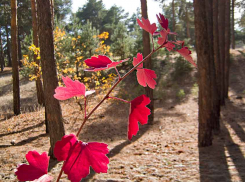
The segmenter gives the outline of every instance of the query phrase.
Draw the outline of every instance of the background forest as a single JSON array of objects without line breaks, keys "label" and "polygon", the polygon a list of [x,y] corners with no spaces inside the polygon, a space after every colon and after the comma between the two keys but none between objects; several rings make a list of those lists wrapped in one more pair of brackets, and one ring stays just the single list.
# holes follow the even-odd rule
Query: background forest
[{"label": "background forest", "polygon": [[[141,41],[142,39],[142,31],[136,23],[136,19],[141,17],[139,8],[131,17],[121,7],[113,6],[109,9],[106,9],[102,1],[90,0],[82,7],[80,7],[76,13],[72,13],[71,8],[72,4],[71,0],[57,0],[54,4],[54,15],[56,44],[59,44],[56,53],[57,60],[60,64],[69,59],[73,65],[78,57],[82,60],[87,58],[92,55],[103,53],[110,54],[121,59],[134,55],[143,49]],[[169,20],[169,28],[178,34],[178,39],[183,40],[193,48],[195,43],[194,28],[194,13],[193,2],[184,0],[176,0],[171,2],[159,0],[159,4],[162,8],[163,13]],[[19,51],[18,59],[23,61],[23,55],[30,55],[30,47],[32,44],[32,19],[30,1],[26,0],[18,1],[18,47]],[[1,63],[11,67],[11,48],[10,44],[11,40],[10,32],[11,14],[10,1],[2,0],[0,10],[1,56]],[[241,14],[240,19],[234,19],[235,36],[231,37],[238,45],[242,45],[245,41],[245,17],[244,8],[242,2],[235,1],[235,11]],[[103,37],[98,35],[107,32],[108,36]],[[62,58],[60,57],[60,51],[62,51]],[[75,52],[79,49],[82,53]],[[24,75],[28,73],[22,72]],[[80,44],[82,41],[84,45]]]},{"label": "background forest", "polygon": [[[135,12],[128,12],[118,5],[106,6],[106,0],[87,0],[75,13],[72,7],[73,0],[0,0],[0,125],[0,180],[17,180],[13,171],[19,163],[26,162],[25,155],[29,150],[47,151],[50,157],[49,174],[57,177],[63,165],[54,158],[54,144],[66,134],[78,132],[78,139],[84,142],[96,141],[108,144],[109,152],[107,156],[110,160],[108,174],[96,174],[93,170],[83,181],[108,181],[220,181],[245,181],[245,135],[244,131],[245,105],[245,63],[245,3],[241,0],[203,0],[138,0],[142,8],[135,8]],[[168,19],[168,28],[177,35],[169,35],[166,41],[184,41],[184,44],[176,44],[173,50],[159,47],[159,52],[154,50],[159,44],[157,39],[164,35],[155,35],[151,42],[146,29],[139,25],[136,19],[148,18],[150,8],[146,5],[154,2],[159,6],[162,14]],[[152,102],[147,106],[151,111],[148,118],[148,124],[140,127],[139,133],[130,141],[125,141],[128,125],[126,115],[130,114],[126,107],[138,94],[145,94]],[[144,64],[144,68],[154,70],[157,76],[155,89],[138,85],[135,70],[106,97],[109,89],[121,79],[132,67],[132,63],[138,52],[142,53],[144,58],[152,53]],[[57,86],[68,86],[64,82],[64,76],[83,83],[87,90],[96,90],[86,99],[80,95],[65,101],[59,101],[53,97]],[[128,60],[118,65],[118,70],[111,69],[95,72],[85,71],[88,67],[84,60],[101,55],[107,55],[112,61]],[[149,22],[156,23],[157,32],[165,28],[156,17]],[[90,117],[93,107],[97,111]],[[61,180],[67,181],[66,176],[62,175]],[[87,124],[80,128],[82,121]],[[181,54],[180,50],[187,50]],[[86,118],[86,111],[90,118]]]}]

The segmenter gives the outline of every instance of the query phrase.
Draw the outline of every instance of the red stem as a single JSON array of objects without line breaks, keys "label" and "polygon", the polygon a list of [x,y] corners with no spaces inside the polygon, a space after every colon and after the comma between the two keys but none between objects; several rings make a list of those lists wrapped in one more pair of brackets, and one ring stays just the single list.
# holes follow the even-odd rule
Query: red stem
[{"label": "red stem", "polygon": [[117,68],[115,66],[115,69],[118,75],[118,78],[121,79],[121,76]]},{"label": "red stem", "polygon": [[121,101],[126,103],[130,103],[131,102],[120,98],[114,97],[108,97],[108,99],[113,99]]}]

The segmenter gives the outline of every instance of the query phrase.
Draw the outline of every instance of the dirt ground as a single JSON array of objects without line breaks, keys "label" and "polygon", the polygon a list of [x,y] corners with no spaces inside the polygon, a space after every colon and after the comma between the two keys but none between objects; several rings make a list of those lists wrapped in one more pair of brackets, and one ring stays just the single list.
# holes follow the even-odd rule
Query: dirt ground
[{"label": "dirt ground", "polygon": [[[104,174],[95,174],[92,170],[89,176],[82,181],[164,181],[176,181],[230,182],[245,181],[245,59],[236,51],[232,51],[234,57],[230,74],[230,81],[229,100],[226,101],[226,105],[222,107],[221,118],[221,131],[219,135],[214,136],[213,146],[204,148],[197,148],[198,117],[197,92],[194,76],[187,75],[177,82],[166,84],[162,87],[156,88],[155,111],[155,115],[154,124],[140,127],[140,131],[137,136],[133,137],[132,141],[127,141],[127,118],[129,107],[127,104],[113,101],[107,101],[95,113],[89,120],[80,134],[79,139],[85,142],[97,141],[107,143],[110,151],[108,155],[110,160],[108,173]],[[25,155],[29,150],[36,150],[39,152],[48,151],[49,147],[49,139],[47,134],[45,134],[44,115],[44,109],[37,106],[37,101],[35,95],[35,83],[21,78],[21,96],[22,114],[14,117],[11,110],[12,106],[12,100],[11,73],[8,69],[0,75],[0,181],[17,181],[14,174],[17,164],[26,162]],[[67,134],[76,132],[82,121],[83,116],[78,106],[71,101],[62,101],[62,108],[65,126]],[[132,84],[130,85],[121,85],[120,95],[126,99],[132,99],[135,95],[131,92],[127,92],[131,88],[136,89],[136,95],[139,89]],[[56,178],[58,174],[62,164],[51,160],[49,174]],[[91,96],[89,101],[90,105],[94,105],[99,101],[100,97],[95,97]],[[168,79],[161,71],[158,75],[158,85],[162,84],[162,79]],[[185,94],[182,98],[176,97],[176,92],[179,88],[183,89]],[[61,181],[68,181],[64,174]],[[132,80],[126,80],[127,84]],[[119,94],[119,91],[114,93]]]}]

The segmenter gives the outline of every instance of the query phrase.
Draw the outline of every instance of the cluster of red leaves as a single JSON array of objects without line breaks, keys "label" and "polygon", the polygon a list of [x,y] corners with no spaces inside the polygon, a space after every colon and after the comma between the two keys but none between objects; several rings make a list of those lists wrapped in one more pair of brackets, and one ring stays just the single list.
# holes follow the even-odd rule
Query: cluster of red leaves
[{"label": "cluster of red leaves", "polygon": [[[109,161],[108,157],[105,155],[109,153],[107,144],[95,142],[86,143],[78,140],[74,134],[73,134],[63,136],[61,140],[55,143],[54,154],[58,161],[64,161],[62,169],[64,172],[72,182],[78,182],[89,174],[90,165],[96,173],[107,173]],[[48,170],[49,158],[45,152],[40,155],[37,151],[31,151],[25,156],[30,165],[24,164],[19,165],[15,173],[20,181],[29,181],[46,182],[51,181],[52,177],[47,174]],[[162,35],[158,39],[158,43],[161,47],[165,47],[168,51],[172,51],[176,45],[182,45],[182,49],[176,50],[192,64],[196,67],[196,65],[190,55],[191,51],[186,47],[184,47],[184,41],[168,41],[168,34],[172,34],[176,35],[176,33],[170,31],[168,27],[168,20],[161,13],[157,18],[163,29],[159,32],[156,32],[157,28],[155,23],[151,24],[149,20],[142,18],[142,23],[138,18],[137,20],[138,24],[146,31],[153,35]],[[130,109],[128,121],[128,139],[131,140],[134,134],[135,136],[139,130],[138,121],[143,125],[148,123],[148,117],[151,113],[150,109],[146,107],[151,101],[147,96],[142,95],[129,102],[130,104]],[[86,88],[84,84],[78,81],[74,81],[67,77],[62,77],[65,87],[56,87],[54,97],[59,100],[65,100],[77,96],[83,96],[85,97],[95,92],[93,91],[86,91]],[[133,65],[137,71],[136,75],[139,84],[145,87],[148,86],[154,90],[157,81],[153,80],[157,77],[154,71],[149,69],[143,68],[143,57],[141,53],[137,53],[137,57],[133,58]],[[111,68],[116,68],[117,65],[128,60],[128,59],[117,62],[113,62],[106,55],[100,55],[97,57],[93,57],[85,60],[86,65],[90,67],[84,71],[99,71]]]},{"label": "cluster of red leaves", "polygon": [[[138,23],[141,28],[153,35],[161,35],[161,37],[158,37],[158,44],[165,48],[169,51],[171,51],[174,49],[175,45],[179,45],[180,41],[168,41],[168,34],[178,35],[174,32],[171,32],[169,28],[168,27],[168,19],[164,17],[160,12],[158,17],[158,14],[157,17],[158,21],[163,29],[160,32],[156,31],[156,25],[155,23],[151,24],[149,20],[147,19],[142,18],[142,23],[138,18],[137,21]],[[193,65],[196,67],[198,67],[197,66],[190,55],[191,53],[191,52],[188,48],[183,46],[185,42],[181,41],[183,44],[182,43],[182,48],[178,50],[179,49],[175,50],[179,53],[188,61]]]},{"label": "cluster of red leaves", "polygon": [[[141,63],[137,68],[137,79],[139,84],[145,87],[148,85],[150,88],[154,89],[156,84],[156,81],[154,79],[157,77],[154,71],[152,70],[143,68],[143,63]],[[143,58],[142,54],[138,53],[136,58],[133,59],[133,65],[135,66],[143,60]]]}]

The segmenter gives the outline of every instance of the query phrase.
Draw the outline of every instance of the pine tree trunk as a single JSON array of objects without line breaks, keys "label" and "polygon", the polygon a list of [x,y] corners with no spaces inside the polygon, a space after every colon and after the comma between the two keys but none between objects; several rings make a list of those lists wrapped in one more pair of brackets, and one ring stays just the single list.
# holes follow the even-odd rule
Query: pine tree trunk
[{"label": "pine tree trunk", "polygon": [[224,97],[227,98],[228,98],[229,81],[229,77],[230,61],[230,0],[225,0],[225,54],[224,71]]},{"label": "pine tree trunk", "polygon": [[51,20],[53,29],[54,31],[54,0],[50,0],[51,4]]},{"label": "pine tree trunk", "polygon": [[16,0],[11,0],[11,31],[12,53],[12,68],[13,86],[13,106],[14,114],[16,115],[20,114],[20,98],[19,81],[19,77],[18,58],[18,53],[17,34],[17,4]]},{"label": "pine tree trunk", "polygon": [[[153,93],[153,89],[152,89],[148,87],[145,88],[146,94],[149,98],[150,98],[151,102],[148,106],[151,111],[151,115],[149,117],[148,122],[149,124],[153,124],[154,116],[154,104]],[[150,38],[149,33],[144,30],[143,31],[143,56],[145,57],[151,52],[150,43]],[[148,19],[147,8],[147,0],[141,0],[141,5],[142,17],[146,19]],[[146,69],[152,69],[151,61],[151,57],[149,58],[148,58],[144,65]]]},{"label": "pine tree trunk", "polygon": [[18,61],[20,68],[22,65],[22,61],[21,63],[22,58],[21,47],[21,43],[19,29],[18,27],[18,38],[17,36],[18,44]]},{"label": "pine tree trunk", "polygon": [[54,55],[53,31],[52,24],[51,9],[51,5],[50,0],[38,0],[37,2],[39,31],[38,29],[40,49],[40,53],[42,61],[41,62],[43,77],[44,91],[45,105],[47,117],[48,126],[50,137],[50,143],[51,147],[49,152],[50,156],[54,158],[53,151],[55,143],[63,137],[65,133],[62,116],[60,104],[58,100],[53,97],[54,91],[58,85],[58,82],[56,70],[56,65]]},{"label": "pine tree trunk", "polygon": [[[38,40],[37,19],[37,15],[36,2],[35,0],[31,0],[32,19],[33,35],[33,42],[36,47],[39,47]],[[40,77],[39,76],[36,80],[36,86],[38,102],[40,105],[44,106],[44,96],[42,82]],[[37,60],[37,55],[34,54],[34,60],[37,65],[39,65],[40,64],[38,58]],[[35,72],[35,74],[37,74],[39,70],[36,67]]]},{"label": "pine tree trunk", "polygon": [[235,36],[234,23],[235,19],[234,21],[234,12],[235,4],[235,0],[232,0],[232,11],[231,15],[232,13],[231,26],[231,35],[232,49],[235,49]]},{"label": "pine tree trunk", "polygon": [[[0,30],[0,50],[1,48],[0,53],[0,60],[1,68],[1,72],[3,72],[5,66],[4,59],[3,49],[2,42],[2,35]],[[0,25],[0,29],[1,31],[1,27]]]},{"label": "pine tree trunk", "polygon": [[7,48],[8,62],[8,67],[12,67],[11,53],[10,49],[9,34],[8,28],[7,25],[7,21],[5,27],[5,28],[7,40]]},{"label": "pine tree trunk", "polygon": [[187,4],[186,5],[186,28],[187,38],[191,39],[189,38],[191,38],[190,35],[190,28],[189,15]]},{"label": "pine tree trunk", "polygon": [[194,0],[195,27],[196,44],[197,58],[198,69],[199,77],[198,76],[199,92],[198,102],[199,108],[198,119],[199,123],[198,144],[199,147],[203,147],[212,145],[212,119],[213,115],[212,110],[213,109],[212,105],[212,101],[211,101],[213,93],[212,88],[212,79],[210,79],[212,71],[211,69],[210,48],[209,46],[210,42],[207,37],[209,31],[207,27],[208,23],[206,12],[206,0],[201,1],[199,0]]},{"label": "pine tree trunk", "polygon": [[221,0],[219,0],[218,9],[218,13],[219,13],[218,17],[219,17],[218,21],[218,25],[219,41],[220,60],[220,72],[219,70],[220,76],[220,104],[223,105],[225,104],[224,89],[225,84],[224,81],[224,69],[225,63],[224,65],[225,59],[225,1]]},{"label": "pine tree trunk", "polygon": [[220,104],[218,96],[218,92],[217,88],[216,79],[215,67],[214,58],[214,46],[213,27],[213,0],[205,0],[206,16],[207,23],[207,27],[209,46],[209,62],[210,70],[209,77],[211,82],[211,86],[212,94],[211,98],[210,98],[212,106],[212,113],[211,122],[213,130],[217,133],[218,133],[220,128],[219,129],[220,123],[219,125],[220,109]]},{"label": "pine tree trunk", "polygon": [[[217,95],[218,102],[219,104],[219,109],[220,107],[220,99],[221,85],[220,74],[221,76],[220,70],[221,72],[220,66],[220,62],[219,45],[219,40],[218,23],[218,0],[213,0],[213,41],[214,57],[215,71],[216,75],[216,79]],[[215,131],[219,131],[220,129],[220,123],[218,122],[214,122],[213,128]]]},{"label": "pine tree trunk", "polygon": [[171,31],[175,32],[176,29],[175,24],[176,26],[175,17],[175,4],[174,0],[172,0],[172,15],[173,21],[172,19],[173,24],[172,27],[173,25],[173,30]]}]

